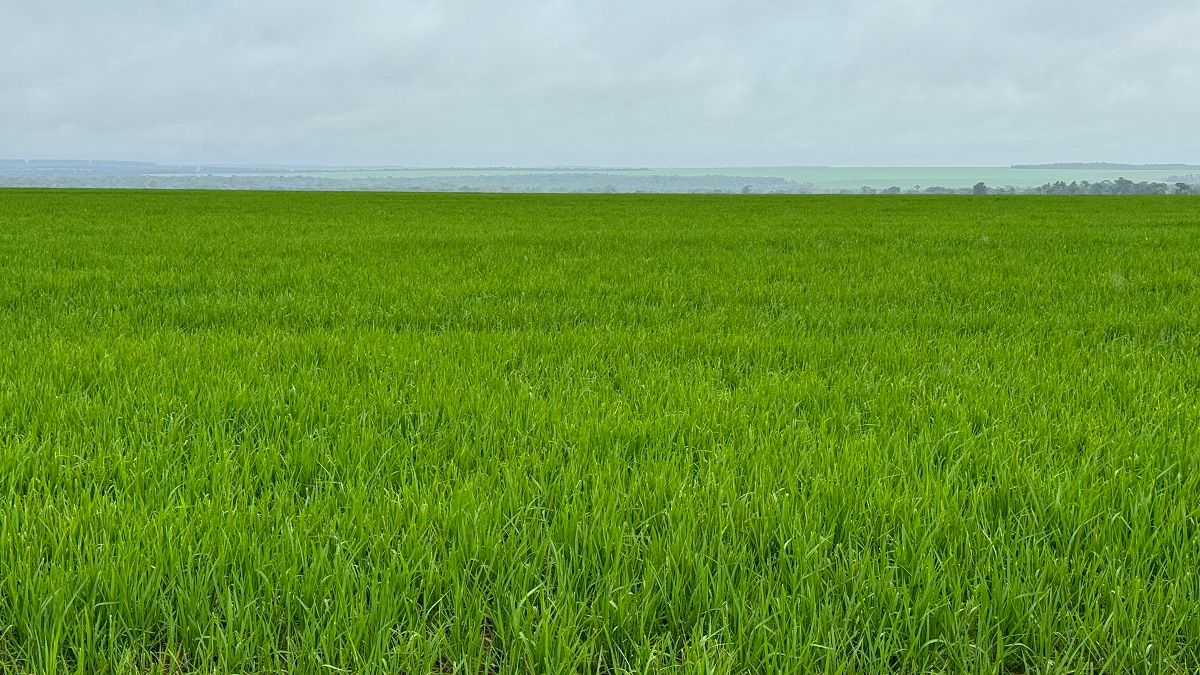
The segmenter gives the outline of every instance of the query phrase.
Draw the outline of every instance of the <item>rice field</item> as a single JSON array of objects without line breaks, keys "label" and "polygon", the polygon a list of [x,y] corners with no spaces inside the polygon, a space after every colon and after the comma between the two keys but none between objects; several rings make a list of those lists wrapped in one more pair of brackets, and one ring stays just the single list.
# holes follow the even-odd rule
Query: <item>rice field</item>
[{"label": "rice field", "polygon": [[497,195],[0,190],[0,673],[1197,673],[1200,662],[1200,200],[1184,197],[813,197]]}]

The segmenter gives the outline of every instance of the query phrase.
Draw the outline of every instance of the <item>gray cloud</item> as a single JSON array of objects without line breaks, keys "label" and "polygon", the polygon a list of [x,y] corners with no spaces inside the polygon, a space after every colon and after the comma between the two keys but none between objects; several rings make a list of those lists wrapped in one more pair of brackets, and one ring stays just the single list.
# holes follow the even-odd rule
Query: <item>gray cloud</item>
[{"label": "gray cloud", "polygon": [[599,164],[611,165],[990,164],[1043,161],[1199,161],[1200,5],[1193,0],[1161,0],[1144,8],[1114,0],[986,3],[939,0],[879,0],[872,2],[741,0],[659,0],[319,2],[308,0],[185,2],[11,0],[0,6],[0,156],[144,159],[168,162],[267,162],[438,165]]}]

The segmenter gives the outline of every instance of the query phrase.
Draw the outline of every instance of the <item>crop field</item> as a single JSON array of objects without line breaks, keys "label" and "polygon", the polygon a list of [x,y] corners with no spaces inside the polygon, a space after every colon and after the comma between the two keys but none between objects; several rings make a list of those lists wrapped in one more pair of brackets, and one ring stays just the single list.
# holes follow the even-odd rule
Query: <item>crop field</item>
[{"label": "crop field", "polygon": [[0,673],[1196,673],[1200,668],[1200,200],[1186,197],[1028,197],[566,196],[0,190]]}]

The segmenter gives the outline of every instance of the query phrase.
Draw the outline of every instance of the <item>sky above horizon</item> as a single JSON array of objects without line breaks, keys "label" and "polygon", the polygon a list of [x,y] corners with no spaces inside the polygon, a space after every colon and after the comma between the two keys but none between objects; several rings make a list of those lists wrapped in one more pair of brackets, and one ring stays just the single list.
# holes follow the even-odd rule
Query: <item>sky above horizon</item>
[{"label": "sky above horizon", "polygon": [[1083,161],[1200,163],[1200,1],[1161,0],[1144,8],[1116,0],[983,3],[913,0],[783,2],[774,0],[372,1],[261,0],[253,2],[7,0],[0,13],[0,157],[125,159],[163,162],[455,166],[753,166],[786,165],[999,166],[1017,163]]}]

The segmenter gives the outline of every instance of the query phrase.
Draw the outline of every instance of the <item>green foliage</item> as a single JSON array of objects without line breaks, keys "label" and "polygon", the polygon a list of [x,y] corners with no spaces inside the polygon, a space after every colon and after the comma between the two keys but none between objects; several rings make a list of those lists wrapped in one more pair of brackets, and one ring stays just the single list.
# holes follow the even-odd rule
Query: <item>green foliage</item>
[{"label": "green foliage", "polygon": [[0,671],[13,673],[1180,672],[1200,671],[1200,310],[1200,212],[1191,198],[546,196],[52,191],[0,191]]}]

